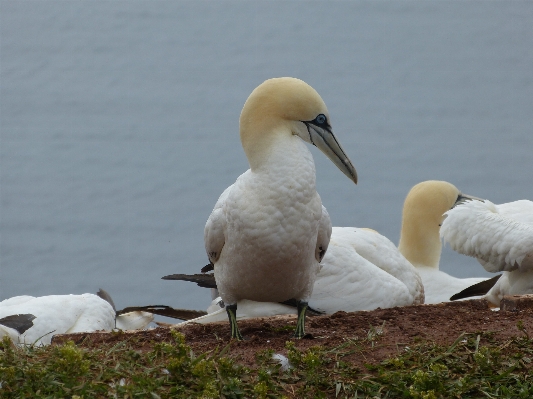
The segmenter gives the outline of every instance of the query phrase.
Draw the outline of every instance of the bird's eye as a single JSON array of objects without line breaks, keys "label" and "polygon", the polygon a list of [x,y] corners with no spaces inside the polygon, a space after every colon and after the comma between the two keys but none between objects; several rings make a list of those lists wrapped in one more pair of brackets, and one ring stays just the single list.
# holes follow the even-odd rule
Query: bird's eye
[{"label": "bird's eye", "polygon": [[327,119],[325,115],[321,114],[319,114],[315,119],[316,123],[320,125],[321,125],[325,123]]}]

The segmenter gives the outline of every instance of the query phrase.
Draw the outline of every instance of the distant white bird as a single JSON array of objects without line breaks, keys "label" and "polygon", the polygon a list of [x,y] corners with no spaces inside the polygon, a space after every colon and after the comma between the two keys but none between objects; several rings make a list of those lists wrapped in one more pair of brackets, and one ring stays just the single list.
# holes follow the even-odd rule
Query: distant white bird
[{"label": "distant white bird", "polygon": [[13,297],[0,302],[0,319],[13,315],[28,314],[33,316],[32,325],[22,331],[4,330],[0,329],[0,336],[3,334],[11,337],[13,341],[17,343],[44,345],[51,343],[52,335],[79,332],[89,332],[101,330],[109,331],[115,328],[126,330],[144,328],[153,320],[153,313],[135,312],[117,316],[113,304],[96,295],[87,293],[80,295],[52,295],[39,297],[25,296]]},{"label": "distant white bird", "polygon": [[[459,205],[446,213],[446,217],[441,228],[441,235],[455,251],[476,258],[488,272],[504,272],[484,298],[497,307],[504,295],[533,294],[533,201],[523,200],[497,205],[487,200],[483,202],[477,201],[469,201]],[[478,287],[475,286],[457,295],[458,298],[468,297],[473,293],[479,293]]]},{"label": "distant white bird", "polygon": [[327,108],[318,93],[303,81],[292,78],[278,78],[265,81],[252,92],[242,110],[240,120],[240,136],[242,145],[251,168],[240,176],[235,183],[223,192],[205,226],[204,239],[209,260],[214,264],[214,275],[229,318],[232,338],[242,339],[236,320],[237,303],[245,299],[261,302],[280,302],[292,299],[298,301],[298,319],[295,337],[300,339],[304,334],[305,313],[319,266],[328,246],[331,232],[331,223],[321,204],[321,200],[316,190],[315,168],[312,156],[305,143],[314,144],[332,160],[338,168],[353,181],[357,182],[356,171],[332,132]]},{"label": "distant white bird", "polygon": [[457,278],[439,270],[439,266],[442,248],[442,244],[439,233],[440,226],[447,211],[466,200],[478,198],[463,194],[453,184],[443,181],[424,181],[414,186],[409,192],[405,200],[403,209],[401,235],[398,248],[408,261],[412,263],[420,274],[424,285],[425,303],[431,304],[449,301],[451,296],[468,287],[486,280],[486,278]]}]

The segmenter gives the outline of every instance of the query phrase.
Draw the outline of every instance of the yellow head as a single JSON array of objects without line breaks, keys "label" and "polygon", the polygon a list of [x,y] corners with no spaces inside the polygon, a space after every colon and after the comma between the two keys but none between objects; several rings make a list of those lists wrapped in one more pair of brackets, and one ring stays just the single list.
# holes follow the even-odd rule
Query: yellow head
[{"label": "yellow head", "polygon": [[242,144],[252,169],[266,156],[279,135],[295,135],[307,142],[316,146],[330,158],[342,172],[357,183],[356,171],[333,134],[331,128],[329,115],[326,105],[318,93],[306,83],[296,78],[285,77],[266,80],[252,92],[244,105],[240,118],[240,135]]},{"label": "yellow head", "polygon": [[461,193],[453,184],[443,181],[424,181],[414,186],[407,195],[404,203],[402,219],[402,224],[399,248],[403,255],[415,266],[421,265],[434,267],[438,268],[442,247],[439,232],[440,225],[443,220],[443,214],[452,208],[461,197]]}]

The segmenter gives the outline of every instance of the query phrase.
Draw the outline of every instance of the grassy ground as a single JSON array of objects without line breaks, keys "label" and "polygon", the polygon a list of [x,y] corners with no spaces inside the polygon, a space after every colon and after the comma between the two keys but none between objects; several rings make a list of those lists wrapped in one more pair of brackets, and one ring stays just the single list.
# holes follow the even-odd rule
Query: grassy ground
[{"label": "grassy ground", "polygon": [[[272,351],[263,351],[257,354],[257,368],[242,367],[231,355],[231,344],[210,353],[193,353],[181,333],[173,331],[172,342],[155,342],[148,349],[142,350],[135,340],[122,341],[116,344],[105,344],[93,349],[81,348],[71,342],[45,347],[15,347],[7,338],[0,343],[0,398],[250,398],[311,398],[316,397],[345,398],[533,398],[533,380],[530,375],[533,356],[533,343],[524,331],[524,336],[496,342],[489,333],[461,335],[452,345],[440,346],[427,342],[420,342],[402,350],[397,356],[361,369],[351,363],[350,358],[362,351],[363,343],[367,348],[369,341],[379,347],[381,330],[377,328],[369,331],[365,340],[346,340],[335,348],[329,349],[314,347],[300,351],[289,341],[286,345],[286,352],[292,367],[284,371],[278,363],[272,360]],[[488,344],[480,345],[481,335]]]}]

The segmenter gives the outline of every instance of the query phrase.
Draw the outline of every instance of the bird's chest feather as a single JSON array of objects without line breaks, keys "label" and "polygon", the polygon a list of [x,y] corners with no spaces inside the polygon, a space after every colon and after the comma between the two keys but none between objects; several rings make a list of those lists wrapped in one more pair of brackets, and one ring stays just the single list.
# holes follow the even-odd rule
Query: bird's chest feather
[{"label": "bird's chest feather", "polygon": [[248,245],[253,252],[261,250],[271,252],[273,256],[301,256],[302,251],[308,251],[315,246],[321,212],[321,202],[315,188],[314,165],[308,165],[275,164],[269,168],[269,173],[249,173],[237,182],[226,203],[226,214],[228,225],[228,235],[226,245]]}]

